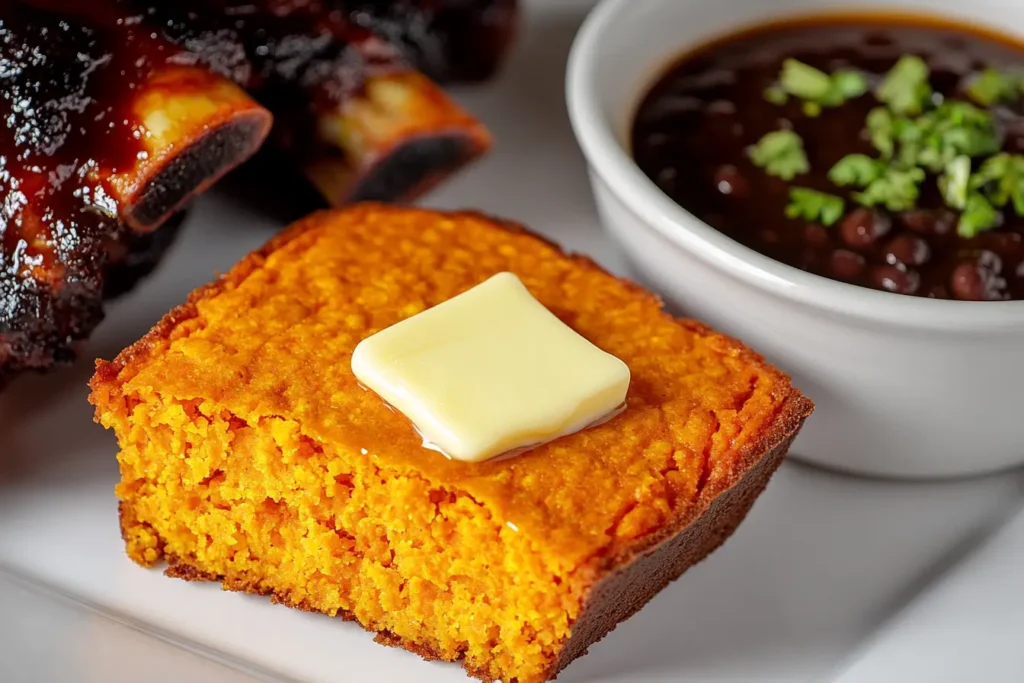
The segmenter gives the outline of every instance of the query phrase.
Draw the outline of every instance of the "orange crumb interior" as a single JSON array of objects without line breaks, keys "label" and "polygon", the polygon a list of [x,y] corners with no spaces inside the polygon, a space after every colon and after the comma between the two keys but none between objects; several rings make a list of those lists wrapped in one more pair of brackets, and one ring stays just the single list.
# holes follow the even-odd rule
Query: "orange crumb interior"
[{"label": "orange crumb interior", "polygon": [[[480,678],[532,683],[546,679],[595,581],[619,559],[700,513],[709,499],[733,481],[743,456],[757,447],[793,392],[786,378],[733,341],[663,314],[655,297],[529,235],[478,217],[366,206],[340,213],[312,217],[273,244],[268,254],[251,256],[112,363],[101,363],[93,384],[98,421],[118,434],[124,532],[130,557],[147,566],[166,558],[235,588],[274,595],[287,604],[333,615],[342,613],[425,654],[464,662]],[[477,464],[450,461],[423,447],[411,426],[356,383],[349,366],[352,349],[366,336],[455,295],[501,271],[514,271],[538,299],[579,333],[629,364],[632,380],[625,411],[609,422],[513,458]]]}]

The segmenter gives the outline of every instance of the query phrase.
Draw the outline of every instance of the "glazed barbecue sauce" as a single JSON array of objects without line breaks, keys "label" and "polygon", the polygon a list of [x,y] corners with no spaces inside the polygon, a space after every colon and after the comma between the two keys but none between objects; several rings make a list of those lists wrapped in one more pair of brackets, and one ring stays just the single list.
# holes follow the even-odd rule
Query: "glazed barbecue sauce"
[{"label": "glazed barbecue sauce", "polygon": [[0,267],[0,366],[6,355],[20,356],[28,367],[44,367],[53,360],[44,356],[63,350],[65,341],[83,336],[101,317],[102,267],[108,256],[104,251],[116,243],[124,230],[117,216],[118,209],[103,181],[104,176],[132,167],[141,148],[136,133],[139,124],[129,112],[131,90],[176,51],[140,30],[124,26],[116,40],[101,26],[72,21],[24,2],[0,1]]}]

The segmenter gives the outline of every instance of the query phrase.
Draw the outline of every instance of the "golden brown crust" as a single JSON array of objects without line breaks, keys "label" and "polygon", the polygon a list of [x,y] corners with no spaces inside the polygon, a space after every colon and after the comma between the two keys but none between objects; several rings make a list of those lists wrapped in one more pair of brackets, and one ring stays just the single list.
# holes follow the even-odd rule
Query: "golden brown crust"
[{"label": "golden brown crust", "polygon": [[[696,504],[668,519],[654,532],[614,545],[610,553],[595,558],[595,573],[582,614],[572,626],[572,635],[547,675],[551,678],[621,621],[635,613],[654,595],[693,564],[704,558],[733,532],[784,457],[788,447],[814,406],[786,382],[779,384],[780,395],[776,410],[758,437],[740,448],[735,470],[712,481],[704,478],[697,490]],[[321,212],[302,220],[241,261],[229,274],[193,293],[187,303],[173,310],[141,340],[121,353],[112,363],[99,361],[91,385],[96,395],[119,394],[122,371],[143,365],[172,339],[179,325],[198,316],[197,303],[237,286],[263,265],[270,254],[319,229],[329,230],[337,213]],[[218,580],[228,589],[260,594],[268,592],[250,579],[209,575],[181,558],[169,558],[168,575],[191,580]],[[713,332],[701,323],[676,319],[664,312],[661,316],[698,335],[713,338],[717,346],[747,364],[761,368],[767,367],[764,359],[738,342]],[[378,635],[378,642],[401,646],[428,658],[442,658],[440,654],[386,632]],[[487,220],[514,234],[532,235],[525,227],[506,221],[498,221],[470,212],[443,215],[451,219]],[[586,256],[568,255],[577,268],[603,272],[601,268]],[[617,280],[640,298],[655,302],[658,298],[629,281]],[[349,210],[370,213],[397,210],[372,204]],[[491,680],[485,671],[472,670],[468,673],[484,680]],[[277,594],[274,599],[292,605],[288,596]],[[555,244],[534,235],[540,241],[562,253]],[[299,603],[298,608],[312,610],[312,605]],[[122,526],[131,517],[122,511]],[[97,405],[109,403],[94,396]]]},{"label": "golden brown crust", "polygon": [[116,387],[119,374],[128,366],[145,362],[151,355],[154,346],[169,340],[172,331],[182,323],[197,316],[196,302],[221,293],[227,287],[238,283],[259,267],[268,256],[297,237],[330,217],[333,212],[329,210],[317,211],[294,223],[266,243],[259,249],[247,255],[227,273],[191,292],[186,302],[174,308],[159,320],[155,326],[138,341],[125,349],[112,361],[96,359],[96,372],[89,382],[89,387],[95,391],[104,391]]},{"label": "golden brown crust", "polygon": [[694,522],[679,528],[666,528],[659,541],[634,550],[631,555],[616,558],[615,564],[589,592],[582,614],[573,626],[572,635],[548,677],[553,678],[573,660],[586,654],[589,647],[600,640],[618,625],[641,609],[648,601],[689,568],[705,558],[732,535],[783,460],[810,409],[810,403],[800,397],[786,406],[779,422],[780,428],[765,441],[776,441],[767,451],[749,453],[744,460],[741,475],[722,493],[712,498],[707,497]]}]

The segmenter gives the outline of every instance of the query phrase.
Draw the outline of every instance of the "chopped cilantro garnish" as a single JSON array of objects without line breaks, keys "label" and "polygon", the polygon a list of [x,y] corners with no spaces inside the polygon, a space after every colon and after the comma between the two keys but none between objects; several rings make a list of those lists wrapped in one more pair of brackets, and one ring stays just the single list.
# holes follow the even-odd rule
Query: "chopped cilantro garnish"
[{"label": "chopped cilantro garnish", "polygon": [[754,164],[765,169],[769,174],[787,181],[810,170],[809,162],[804,150],[802,138],[794,132],[787,130],[781,130],[766,134],[758,143],[749,149],[749,155]]},{"label": "chopped cilantro garnish", "polygon": [[811,101],[807,101],[803,103],[802,108],[803,113],[810,118],[815,118],[821,115],[822,109],[821,104]]},{"label": "chopped cilantro garnish", "polygon": [[[783,64],[778,87],[785,94],[794,96],[804,101],[803,109],[806,116],[815,117],[820,115],[823,107],[834,107],[842,105],[845,101],[859,97],[868,91],[868,83],[866,77],[860,72],[848,69],[839,70],[830,75],[814,67],[794,59],[786,59]],[[771,101],[785,102],[778,93],[769,88],[771,98],[766,91],[766,97]]]},{"label": "chopped cilantro garnish", "polygon": [[983,232],[999,226],[1000,215],[996,208],[979,192],[973,192],[967,198],[966,205],[958,224],[957,231],[960,236],[966,238],[972,238]]},{"label": "chopped cilantro garnish", "polygon": [[[937,157],[943,162],[948,162],[952,156],[964,155],[971,157],[978,157],[987,155],[997,152],[1001,147],[999,138],[994,126],[989,125],[982,127],[949,127],[945,129],[940,128],[935,134],[936,141],[931,144],[937,151]],[[921,162],[934,171],[936,165],[926,163],[926,159]]]},{"label": "chopped cilantro garnish", "polygon": [[886,158],[891,158],[895,150],[895,144],[894,137],[895,133],[893,116],[885,107],[877,107],[869,112],[866,122],[868,137],[874,147]]},{"label": "chopped cilantro garnish", "polygon": [[826,73],[816,68],[791,58],[784,61],[780,77],[781,87],[790,94],[804,100],[823,102],[829,95],[833,87],[832,78]]},{"label": "chopped cilantro garnish", "polygon": [[1001,147],[1000,142],[994,129],[964,128],[957,128],[943,132],[941,138],[940,157],[944,162],[954,155],[962,155],[970,157],[981,157],[997,152]]},{"label": "chopped cilantro garnish", "polygon": [[988,158],[971,178],[971,189],[981,189],[987,185],[1002,180],[1009,172],[1013,156],[1007,153],[1000,153]]},{"label": "chopped cilantro garnish", "polygon": [[970,157],[962,155],[957,157],[947,165],[945,171],[938,181],[940,190],[947,205],[955,209],[962,210],[966,208],[971,174],[971,161]]},{"label": "chopped cilantro garnish", "polygon": [[885,170],[886,165],[883,161],[860,154],[851,154],[842,158],[829,172],[828,177],[835,184],[842,187],[848,186],[865,187],[879,178]]},{"label": "chopped cilantro garnish", "polygon": [[951,100],[941,104],[937,109],[938,116],[956,126],[982,127],[991,126],[994,118],[991,113],[968,102]]},{"label": "chopped cilantro garnish", "polygon": [[986,107],[1003,102],[1011,102],[1017,100],[1020,95],[1022,82],[1020,79],[991,67],[989,67],[976,76],[967,89],[967,93],[973,100]]},{"label": "chopped cilantro garnish", "polygon": [[995,207],[1003,208],[1012,201],[1016,214],[1024,218],[1024,156],[1001,153],[987,159],[971,179],[971,189],[981,191]]},{"label": "chopped cilantro garnish", "polygon": [[779,106],[786,105],[789,99],[789,94],[781,86],[775,85],[768,88],[764,91],[764,96],[765,100],[772,104]]},{"label": "chopped cilantro garnish", "polygon": [[790,189],[790,202],[786,210],[786,215],[790,218],[797,218],[809,221],[816,221],[826,226],[830,226],[836,223],[843,215],[845,208],[845,201],[840,197],[806,188],[794,187]]},{"label": "chopped cilantro garnish", "polygon": [[[928,66],[922,58],[906,54],[887,73],[873,93],[884,106],[873,108],[867,116],[865,135],[881,158],[852,153],[839,160],[827,173],[834,185],[855,189],[850,198],[860,205],[902,212],[915,208],[928,173],[938,175],[938,187],[947,206],[962,212],[957,233],[969,238],[1000,225],[1003,209],[1011,204],[1018,215],[1024,218],[1024,155],[999,154],[1003,140],[993,112],[966,101],[946,100],[933,94]],[[765,100],[782,106],[792,97],[800,99],[805,116],[816,117],[827,107],[836,107],[869,91],[868,77],[855,70],[839,70],[831,74],[794,59],[785,60],[778,84],[765,90]],[[801,138],[794,131],[782,130],[767,134],[748,151],[752,160],[768,173],[787,181],[811,169]],[[791,187],[786,216],[831,225],[841,219],[846,205],[842,197],[803,187]],[[977,75],[966,90],[968,96],[983,107],[1024,99],[1024,73],[1016,75],[989,68]],[[972,175],[975,158],[981,163]]]},{"label": "chopped cilantro garnish", "polygon": [[831,76],[832,80],[833,89],[842,95],[843,99],[848,100],[855,99],[867,93],[869,89],[869,84],[867,79],[864,74],[858,71],[847,69],[835,71]]},{"label": "chopped cilantro garnish", "polygon": [[918,165],[923,152],[928,147],[928,137],[932,126],[925,117],[914,119],[903,117],[898,117],[893,120],[893,134],[895,139],[896,149],[895,157],[902,166],[913,167]]},{"label": "chopped cilantro garnish", "polygon": [[892,112],[898,115],[919,115],[931,100],[932,90],[929,81],[929,68],[922,58],[911,55],[905,55],[893,66],[875,92],[878,99],[887,105]]},{"label": "chopped cilantro garnish", "polygon": [[854,200],[863,205],[871,207],[883,204],[889,211],[902,211],[914,208],[919,194],[919,185],[925,178],[925,172],[919,168],[906,169],[892,166],[884,170],[882,175],[867,185],[864,190],[853,194]]},{"label": "chopped cilantro garnish", "polygon": [[[898,145],[897,157],[901,165],[908,167],[921,166],[934,173],[942,172],[956,157],[963,155],[970,157],[984,156],[998,151],[1001,141],[992,115],[966,102],[948,101],[933,110],[915,118],[898,117],[890,120],[892,136]],[[869,116],[868,127],[871,135],[871,116]],[[888,136],[884,144],[888,145]]]}]

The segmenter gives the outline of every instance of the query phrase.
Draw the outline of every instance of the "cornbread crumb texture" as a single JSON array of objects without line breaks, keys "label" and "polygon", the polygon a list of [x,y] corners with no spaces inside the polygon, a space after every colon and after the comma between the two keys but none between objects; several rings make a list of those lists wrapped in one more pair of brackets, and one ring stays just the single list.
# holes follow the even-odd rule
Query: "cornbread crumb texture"
[{"label": "cornbread crumb texture", "polygon": [[[119,436],[124,535],[132,558],[146,565],[165,557],[238,588],[275,595],[290,605],[356,617],[363,625],[444,660],[464,659],[468,670],[481,678],[532,683],[552,675],[590,590],[609,572],[693,521],[763,455],[782,449],[811,408],[782,375],[733,341],[662,313],[656,298],[520,230],[472,214],[446,215],[371,205],[307,218],[170,315],[149,336],[111,363],[100,363],[93,385],[98,420]],[[408,421],[358,385],[350,369],[352,350],[367,336],[439,303],[502,271],[515,272],[539,301],[592,343],[626,362],[632,375],[625,413],[602,425],[557,440],[510,460],[464,463],[425,453]]]}]

